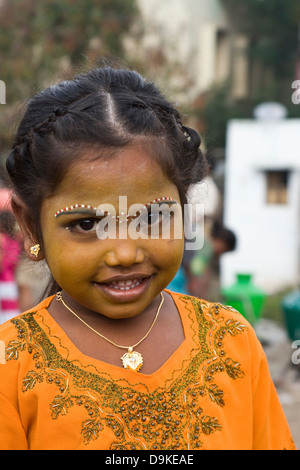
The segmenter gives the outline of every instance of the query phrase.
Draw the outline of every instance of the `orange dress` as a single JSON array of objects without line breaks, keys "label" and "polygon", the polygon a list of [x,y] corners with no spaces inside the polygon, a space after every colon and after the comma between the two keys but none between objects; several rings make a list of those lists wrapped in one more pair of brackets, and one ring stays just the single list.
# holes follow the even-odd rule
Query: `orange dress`
[{"label": "orange dress", "polygon": [[184,327],[185,340],[164,365],[151,375],[123,369],[86,356],[78,350],[46,310],[53,297],[49,297],[35,308],[2,325],[0,329],[0,449],[12,450],[21,449],[41,450],[72,449],[153,450],[238,449],[295,449],[294,443],[270,376],[265,355],[251,327],[241,315],[233,309],[187,296],[170,292],[176,304]]}]

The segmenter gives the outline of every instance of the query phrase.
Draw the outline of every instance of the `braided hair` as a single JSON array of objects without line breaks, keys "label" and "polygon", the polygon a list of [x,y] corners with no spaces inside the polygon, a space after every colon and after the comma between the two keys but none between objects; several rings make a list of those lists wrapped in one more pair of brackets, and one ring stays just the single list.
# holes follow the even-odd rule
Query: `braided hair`
[{"label": "braided hair", "polygon": [[42,243],[39,221],[40,207],[44,198],[53,194],[70,166],[88,148],[121,148],[142,137],[156,150],[153,154],[170,180],[177,186],[182,205],[186,202],[186,194],[190,184],[198,182],[206,175],[207,167],[206,160],[199,147],[201,142],[199,135],[195,130],[182,125],[180,112],[168,102],[152,82],[146,81],[136,71],[103,67],[76,76],[73,80],[61,82],[46,89],[30,99],[14,139],[12,150],[7,159],[6,165],[14,190],[30,210],[31,223],[38,242]]}]

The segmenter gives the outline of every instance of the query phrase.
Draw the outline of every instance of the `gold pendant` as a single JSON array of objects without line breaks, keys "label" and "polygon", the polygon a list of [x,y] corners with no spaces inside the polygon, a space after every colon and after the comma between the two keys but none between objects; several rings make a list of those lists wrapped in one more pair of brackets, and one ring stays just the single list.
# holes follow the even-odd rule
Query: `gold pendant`
[{"label": "gold pendant", "polygon": [[137,351],[133,351],[133,347],[128,347],[128,352],[124,354],[121,358],[123,365],[124,369],[129,369],[135,371],[139,371],[141,368],[143,364],[143,359],[142,355],[138,352]]}]

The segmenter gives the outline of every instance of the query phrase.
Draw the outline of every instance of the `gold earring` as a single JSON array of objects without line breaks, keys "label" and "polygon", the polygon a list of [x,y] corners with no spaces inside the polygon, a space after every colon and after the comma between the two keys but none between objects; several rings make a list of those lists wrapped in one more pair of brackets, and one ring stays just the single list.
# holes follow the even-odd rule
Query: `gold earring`
[{"label": "gold earring", "polygon": [[30,249],[30,253],[36,257],[37,257],[40,250],[40,244],[37,244],[33,246]]}]

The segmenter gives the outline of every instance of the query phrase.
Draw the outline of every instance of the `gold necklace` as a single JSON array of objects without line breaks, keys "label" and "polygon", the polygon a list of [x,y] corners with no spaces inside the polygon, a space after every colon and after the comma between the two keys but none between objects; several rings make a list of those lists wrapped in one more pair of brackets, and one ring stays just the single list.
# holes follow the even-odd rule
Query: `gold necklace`
[{"label": "gold necklace", "polygon": [[154,319],[149,329],[146,333],[138,342],[131,346],[125,346],[119,345],[107,338],[89,325],[65,303],[62,297],[62,292],[58,292],[56,295],[56,300],[61,302],[64,306],[67,309],[86,326],[95,333],[102,338],[116,347],[129,350],[121,358],[123,365],[124,369],[129,369],[135,371],[139,371],[143,364],[143,356],[138,352],[133,349],[140,344],[150,333],[157,319],[164,300],[162,293],[160,293],[161,297],[161,301],[158,308]]}]

